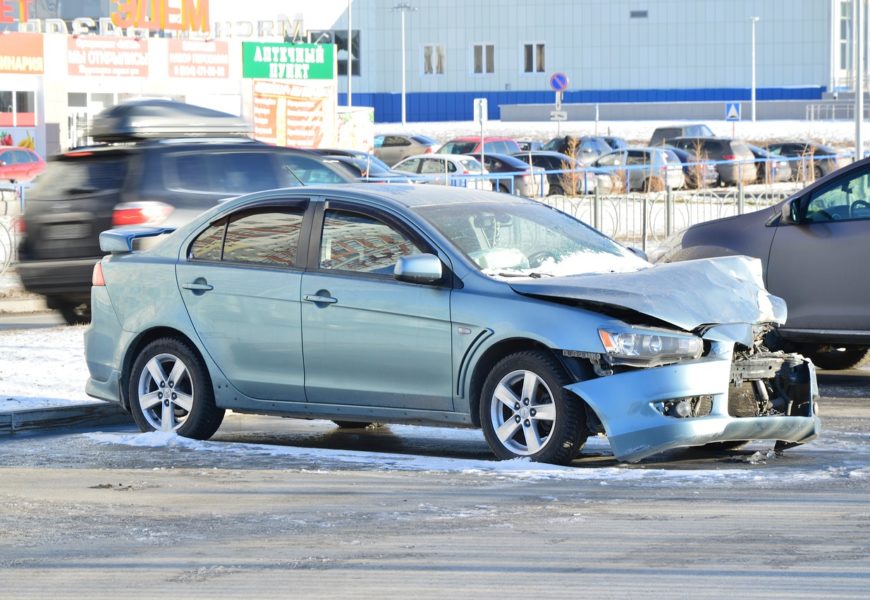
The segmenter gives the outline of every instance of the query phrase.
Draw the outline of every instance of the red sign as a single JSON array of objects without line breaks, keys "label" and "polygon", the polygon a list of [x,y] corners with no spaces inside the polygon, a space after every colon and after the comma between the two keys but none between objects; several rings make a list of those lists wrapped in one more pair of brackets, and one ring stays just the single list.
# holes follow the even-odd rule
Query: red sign
[{"label": "red sign", "polygon": [[229,74],[229,60],[228,43],[224,41],[200,41],[176,39],[169,39],[168,72],[170,77],[195,78],[227,78]]},{"label": "red sign", "polygon": [[33,74],[40,74],[44,73],[43,42],[43,34],[27,33],[5,33],[0,36],[0,73]]},{"label": "red sign", "polygon": [[68,53],[67,58],[69,74],[75,76],[144,77],[148,77],[148,40],[116,37],[112,36],[79,36],[68,38]]}]

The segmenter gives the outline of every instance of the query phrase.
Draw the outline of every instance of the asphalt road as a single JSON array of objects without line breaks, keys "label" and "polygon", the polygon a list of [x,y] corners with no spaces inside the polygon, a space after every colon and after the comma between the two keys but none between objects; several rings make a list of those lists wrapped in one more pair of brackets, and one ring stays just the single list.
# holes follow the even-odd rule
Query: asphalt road
[{"label": "asphalt road", "polygon": [[540,598],[866,598],[870,577],[870,371],[820,375],[825,434],[818,440],[775,457],[764,444],[725,454],[677,452],[633,466],[617,466],[603,441],[595,441],[571,469],[537,475],[497,470],[481,440],[473,435],[439,437],[437,429],[388,427],[358,432],[339,431],[327,423],[231,414],[212,442],[191,447],[168,444],[150,448],[106,441],[134,438],[132,426],[105,430],[102,439],[86,431],[55,431],[0,437],[0,598],[153,598],[162,595],[189,598],[428,598],[532,596]]}]

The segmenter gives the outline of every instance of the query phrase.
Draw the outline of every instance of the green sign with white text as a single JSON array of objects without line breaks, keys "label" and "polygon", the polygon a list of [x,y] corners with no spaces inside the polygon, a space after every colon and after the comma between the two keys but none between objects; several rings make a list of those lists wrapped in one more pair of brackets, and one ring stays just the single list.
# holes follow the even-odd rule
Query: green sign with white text
[{"label": "green sign with white text", "polygon": [[243,42],[243,77],[254,79],[291,80],[331,80],[335,78],[335,53],[333,44],[300,44]]}]

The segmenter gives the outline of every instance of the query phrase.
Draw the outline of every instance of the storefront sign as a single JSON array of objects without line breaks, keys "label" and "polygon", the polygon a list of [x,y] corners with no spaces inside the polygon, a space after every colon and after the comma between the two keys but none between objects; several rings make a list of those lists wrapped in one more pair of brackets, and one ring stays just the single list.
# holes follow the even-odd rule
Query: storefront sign
[{"label": "storefront sign", "polygon": [[126,28],[130,27],[141,28],[153,31],[176,31],[209,32],[209,0],[114,0],[117,10],[111,14],[112,23],[118,27]]},{"label": "storefront sign", "polygon": [[175,39],[169,39],[168,72],[170,77],[203,78],[227,78],[229,74],[229,60],[228,43],[224,41],[214,41],[210,42]]},{"label": "storefront sign", "polygon": [[69,74],[75,76],[144,77],[148,77],[148,39],[138,40],[125,38],[94,36],[70,37],[68,41],[68,54],[67,58]]},{"label": "storefront sign", "polygon": [[43,45],[43,36],[39,34],[7,33],[0,36],[0,73],[33,74],[42,74],[44,70]]},{"label": "storefront sign", "polygon": [[243,77],[255,79],[288,80],[331,80],[335,78],[335,59],[334,44],[296,44],[243,42]]}]

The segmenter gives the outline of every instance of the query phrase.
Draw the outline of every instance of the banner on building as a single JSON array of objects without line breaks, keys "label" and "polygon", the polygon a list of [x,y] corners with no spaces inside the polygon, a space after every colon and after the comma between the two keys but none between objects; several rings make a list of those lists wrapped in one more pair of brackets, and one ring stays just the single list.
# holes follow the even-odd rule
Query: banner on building
[{"label": "banner on building", "polygon": [[44,58],[43,35],[34,33],[5,33],[0,36],[0,73],[29,74],[44,74]]},{"label": "banner on building", "polygon": [[67,58],[69,74],[73,76],[143,77],[148,77],[148,40],[108,36],[70,36],[68,40],[68,49]]},{"label": "banner on building", "polygon": [[168,72],[170,77],[189,78],[227,78],[229,74],[229,58],[228,43],[224,41],[203,41],[176,39],[170,39],[168,47]]},{"label": "banner on building", "polygon": [[255,139],[275,145],[304,148],[315,148],[329,146],[335,144],[336,92],[334,83],[295,82],[255,81],[253,85],[253,118]]}]

